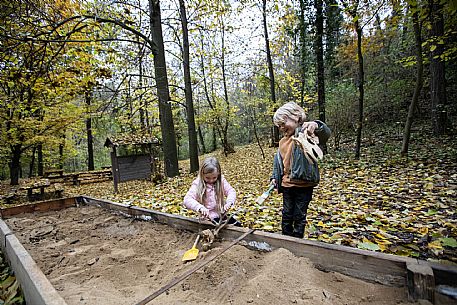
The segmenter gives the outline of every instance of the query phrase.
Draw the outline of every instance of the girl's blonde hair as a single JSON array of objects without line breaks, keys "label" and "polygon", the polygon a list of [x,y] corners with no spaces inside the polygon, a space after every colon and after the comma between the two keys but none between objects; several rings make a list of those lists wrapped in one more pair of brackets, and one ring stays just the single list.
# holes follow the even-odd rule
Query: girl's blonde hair
[{"label": "girl's blonde hair", "polygon": [[275,111],[273,118],[273,121],[274,125],[278,126],[285,123],[286,118],[297,119],[298,119],[298,123],[299,125],[303,124],[306,120],[306,115],[304,109],[294,102],[288,102]]},{"label": "girl's blonde hair", "polygon": [[214,186],[215,187],[215,191],[217,207],[217,211],[220,216],[223,210],[224,204],[224,193],[221,176],[221,169],[219,161],[214,157],[206,157],[200,167],[198,175],[199,179],[198,178],[197,193],[197,199],[202,205],[206,198],[206,183],[204,179],[204,175],[207,174],[217,172],[218,176]]}]

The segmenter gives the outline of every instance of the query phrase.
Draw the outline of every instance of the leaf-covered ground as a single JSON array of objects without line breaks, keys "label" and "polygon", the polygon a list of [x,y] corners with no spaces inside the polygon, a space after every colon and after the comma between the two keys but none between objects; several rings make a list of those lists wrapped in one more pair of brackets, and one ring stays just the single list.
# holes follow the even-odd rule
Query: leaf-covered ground
[{"label": "leaf-covered ground", "polygon": [[19,283],[16,278],[12,272],[10,267],[8,263],[5,259],[3,254],[0,250],[0,304],[5,305],[18,305],[25,304],[24,299],[21,288],[20,289]]},{"label": "leaf-covered ground", "polygon": [[[439,143],[436,139],[426,137],[415,139],[411,145],[408,159],[399,157],[400,137],[392,135],[379,134],[370,139],[365,139],[360,160],[354,160],[352,150],[348,147],[337,152],[330,149],[321,164],[322,181],[315,190],[313,199],[308,210],[306,238],[336,244],[427,259],[437,259],[457,263],[457,168],[455,162],[457,158],[457,141],[451,137],[442,138]],[[263,159],[257,144],[236,148],[236,153],[226,157],[219,152],[214,153],[220,160],[224,175],[237,191],[237,208],[240,212],[238,217],[244,226],[272,232],[280,232],[282,197],[276,193],[270,196],[261,206],[254,201],[268,186],[274,148],[265,148],[267,158]],[[180,177],[169,179],[164,183],[155,185],[146,181],[134,181],[120,184],[120,194],[113,194],[112,183],[87,185],[77,188],[67,189],[66,194],[83,194],[175,214],[197,217],[195,213],[187,210],[182,206],[182,199],[195,176],[184,172],[188,169],[188,162],[184,161],[179,164],[183,173]]]}]

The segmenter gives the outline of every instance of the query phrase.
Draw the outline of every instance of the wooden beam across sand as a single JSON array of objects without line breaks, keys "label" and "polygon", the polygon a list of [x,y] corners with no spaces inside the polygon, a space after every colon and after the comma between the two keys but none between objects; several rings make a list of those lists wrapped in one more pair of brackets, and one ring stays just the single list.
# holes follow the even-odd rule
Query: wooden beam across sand
[{"label": "wooden beam across sand", "polygon": [[[427,299],[435,304],[443,304],[437,296],[435,285],[457,286],[457,267],[419,260],[407,257],[393,255],[364,250],[343,246],[296,238],[268,232],[256,231],[244,238],[245,245],[259,250],[268,251],[283,247],[299,257],[307,257],[319,270],[338,272],[356,278],[389,286],[400,287],[406,286],[411,299]],[[160,223],[179,229],[187,230],[193,232],[213,227],[211,223],[177,215],[173,215],[142,208],[84,196],[40,202],[29,205],[4,209],[0,210],[0,214],[2,218],[24,213],[51,211],[81,204],[95,205],[127,216]],[[230,226],[220,232],[219,236],[227,240],[234,240],[248,231],[250,229]],[[12,234],[2,220],[0,239],[4,250],[5,241]],[[52,302],[42,302],[39,304],[56,304]],[[30,285],[26,281],[24,285]],[[29,304],[36,304],[34,301]]]}]

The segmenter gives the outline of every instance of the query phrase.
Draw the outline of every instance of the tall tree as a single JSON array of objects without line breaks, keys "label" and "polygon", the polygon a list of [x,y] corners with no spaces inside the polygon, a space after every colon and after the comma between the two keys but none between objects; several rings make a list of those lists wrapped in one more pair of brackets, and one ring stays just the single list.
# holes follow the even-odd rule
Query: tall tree
[{"label": "tall tree", "polygon": [[[266,56],[268,69],[270,89],[270,96],[272,104],[276,105],[275,81],[273,64],[271,54],[269,37],[268,33],[267,18],[267,0],[262,0],[262,21],[264,33],[265,43]],[[278,145],[279,141],[279,129],[275,126],[273,126],[272,141],[273,145]]]},{"label": "tall tree", "polygon": [[301,80],[300,95],[300,105],[304,107],[304,102],[306,82],[307,81],[306,77],[308,69],[307,68],[308,59],[307,42],[307,28],[308,24],[305,17],[306,15],[307,5],[305,4],[305,0],[299,0],[300,7],[299,16],[299,39],[300,43],[299,44],[300,60],[299,60]]},{"label": "tall tree", "polygon": [[341,10],[337,4],[337,0],[324,0],[325,7],[324,11],[325,27],[325,62],[326,72],[328,75],[327,81],[338,76],[337,75],[338,69],[335,60],[335,56],[336,50],[340,42],[342,17]]},{"label": "tall tree", "polygon": [[432,127],[435,134],[442,135],[446,133],[447,117],[447,113],[446,106],[447,102],[446,91],[445,66],[445,62],[442,56],[444,51],[444,44],[439,41],[443,40],[444,30],[444,26],[443,7],[440,1],[436,0],[428,0],[430,14],[429,12],[431,26],[430,33],[430,38],[432,42],[430,50],[430,91],[432,114]]},{"label": "tall tree", "polygon": [[403,137],[401,152],[401,156],[406,156],[408,152],[411,129],[414,117],[414,112],[418,103],[419,98],[423,85],[423,64],[422,49],[421,26],[419,21],[418,12],[418,7],[417,2],[414,0],[410,2],[410,12],[412,12],[412,17],[414,33],[415,40],[416,62],[416,83],[412,99],[409,108],[406,122]]},{"label": "tall tree", "polygon": [[193,100],[191,80],[190,69],[189,41],[188,32],[188,23],[186,13],[186,9],[185,5],[184,0],[179,0],[181,21],[183,36],[183,47],[182,51],[183,55],[183,68],[184,74],[185,92],[186,104],[187,120],[189,143],[190,173],[198,171],[199,166],[198,153],[198,149],[197,134],[195,120]]},{"label": "tall tree", "polygon": [[161,20],[160,1],[158,0],[149,0],[150,19],[150,23],[152,40],[157,49],[154,55],[154,67],[157,90],[157,94],[159,102],[159,108],[164,161],[165,163],[165,172],[168,177],[173,177],[179,174],[176,139],[171,108],[165,57],[165,51],[163,39]]},{"label": "tall tree", "polygon": [[227,86],[226,65],[226,45],[225,47],[226,39],[225,37],[226,33],[225,22],[223,18],[220,18],[221,32],[221,61],[222,81],[224,96],[223,98],[225,103],[225,116],[226,114],[225,120],[223,126],[221,126],[222,138],[221,138],[225,155],[227,156],[230,153],[235,153],[234,149],[233,144],[229,142],[228,131],[229,124],[231,119],[231,112]]},{"label": "tall tree", "polygon": [[[56,31],[54,25],[73,12],[75,8],[68,2],[62,2],[57,8],[54,2],[48,2],[45,9],[38,9],[43,5],[30,2],[13,1],[8,3],[2,10],[0,31],[1,47],[0,70],[1,130],[1,136],[4,143],[8,143],[10,147],[10,176],[12,185],[17,185],[19,181],[19,174],[21,170],[21,156],[26,150],[36,146],[39,152],[43,144],[55,140],[64,128],[81,118],[81,112],[71,98],[79,93],[78,85],[75,79],[79,71],[77,67],[82,61],[87,59],[84,54],[76,50],[72,54],[79,54],[73,62],[66,41],[62,39],[62,34]],[[79,26],[67,30],[74,33],[82,29]],[[67,58],[62,57],[63,53],[67,53]],[[29,33],[25,37],[22,33]],[[39,154],[39,159],[43,157]]]},{"label": "tall tree", "polygon": [[319,118],[321,121],[325,121],[325,77],[324,58],[323,45],[324,25],[323,4],[323,0],[315,0],[316,18],[316,26],[315,47],[317,70],[317,90],[318,96]]},{"label": "tall tree", "polygon": [[357,45],[358,76],[357,83],[358,90],[359,94],[358,99],[358,114],[356,135],[356,139],[355,158],[360,159],[361,142],[363,126],[363,122],[364,100],[364,67],[362,47],[363,28],[361,24],[361,17],[358,12],[359,8],[359,0],[349,2],[341,1],[345,11],[351,18],[353,27],[356,33]]},{"label": "tall tree", "polygon": [[203,98],[207,101],[210,111],[201,114],[201,119],[206,122],[212,124],[215,132],[214,139],[218,138],[222,146],[224,154],[227,155],[234,152],[234,147],[229,138],[229,127],[233,124],[234,112],[230,102],[228,78],[226,57],[230,52],[226,44],[226,36],[231,30],[229,26],[226,26],[227,20],[230,20],[231,8],[230,3],[223,1],[216,1],[205,4],[205,9],[211,19],[206,26],[200,29],[199,45],[201,46],[199,63],[200,67],[203,86],[202,90]]},{"label": "tall tree", "polygon": [[90,110],[92,97],[92,91],[91,89],[87,89],[85,93],[85,100],[88,111],[87,110],[88,115],[86,119],[87,144],[88,160],[87,168],[89,171],[95,169],[94,160],[93,134],[92,131],[92,119],[90,114]]}]

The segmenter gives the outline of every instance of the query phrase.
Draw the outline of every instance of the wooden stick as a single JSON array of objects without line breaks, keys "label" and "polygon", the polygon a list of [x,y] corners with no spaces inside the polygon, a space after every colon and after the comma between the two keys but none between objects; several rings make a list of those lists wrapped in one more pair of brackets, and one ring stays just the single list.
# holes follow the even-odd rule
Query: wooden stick
[{"label": "wooden stick", "polygon": [[210,256],[207,260],[202,261],[192,268],[188,270],[181,275],[173,279],[167,284],[162,287],[146,298],[135,304],[138,305],[144,305],[148,303],[169,289],[188,277],[201,268],[209,263],[222,254],[234,245],[253,232],[254,232],[254,229],[249,229],[248,231],[236,239],[226,246],[220,251],[214,255]]}]

